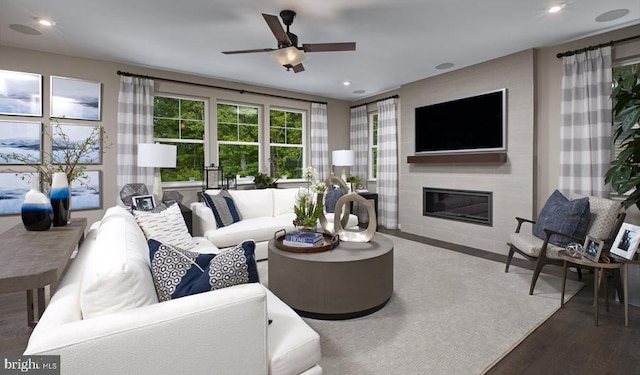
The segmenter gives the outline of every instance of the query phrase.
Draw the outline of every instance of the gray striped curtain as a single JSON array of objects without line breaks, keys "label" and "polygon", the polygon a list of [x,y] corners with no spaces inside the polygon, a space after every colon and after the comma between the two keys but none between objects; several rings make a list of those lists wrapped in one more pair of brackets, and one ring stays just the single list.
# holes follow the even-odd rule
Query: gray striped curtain
[{"label": "gray striped curtain", "polygon": [[118,123],[117,144],[117,180],[118,192],[128,183],[144,183],[150,192],[153,188],[153,168],[137,168],[137,145],[141,143],[153,143],[153,119],[154,85],[153,80],[134,77],[121,76],[118,100],[118,114],[117,119]]},{"label": "gray striped curtain", "polygon": [[563,58],[562,96],[561,113],[562,118],[560,139],[561,139],[560,163],[561,167],[559,187],[566,195],[572,192],[601,197],[608,197],[610,190],[604,183],[604,176],[610,165],[612,149],[612,105],[610,97],[612,90],[612,79],[611,46]]},{"label": "gray striped curtain", "polygon": [[354,151],[355,157],[355,166],[350,168],[350,174],[359,177],[362,184],[366,186],[366,182],[368,178],[368,148],[369,144],[368,133],[368,117],[366,104],[362,106],[351,108],[350,127],[350,149]]},{"label": "gray striped curtain", "polygon": [[327,105],[319,103],[311,103],[311,131],[310,135],[311,143],[310,147],[311,157],[311,164],[316,170],[318,174],[318,178],[322,181],[329,177],[330,172],[328,152],[328,139],[327,116]]},{"label": "gray striped curtain", "polygon": [[379,202],[378,209],[378,224],[383,226],[388,229],[398,229],[398,184],[397,115],[396,111],[397,99],[391,98],[377,103],[378,113],[378,138],[377,175],[376,190]]}]

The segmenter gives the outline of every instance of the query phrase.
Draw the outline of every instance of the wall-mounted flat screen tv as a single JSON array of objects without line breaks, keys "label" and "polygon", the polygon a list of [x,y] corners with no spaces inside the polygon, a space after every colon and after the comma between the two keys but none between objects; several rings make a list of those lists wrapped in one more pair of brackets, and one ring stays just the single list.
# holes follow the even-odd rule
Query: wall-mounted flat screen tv
[{"label": "wall-mounted flat screen tv", "polygon": [[416,108],[415,113],[415,154],[434,154],[484,152],[506,152],[507,139],[506,98],[507,89],[503,88],[498,90],[474,96]]}]

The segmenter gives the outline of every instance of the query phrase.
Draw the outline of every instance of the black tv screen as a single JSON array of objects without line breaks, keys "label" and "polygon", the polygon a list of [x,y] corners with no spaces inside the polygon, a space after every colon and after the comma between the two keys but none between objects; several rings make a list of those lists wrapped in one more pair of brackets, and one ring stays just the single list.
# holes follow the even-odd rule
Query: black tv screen
[{"label": "black tv screen", "polygon": [[415,108],[415,154],[434,154],[472,152],[495,152],[506,151],[506,88],[479,95],[436,104]]}]

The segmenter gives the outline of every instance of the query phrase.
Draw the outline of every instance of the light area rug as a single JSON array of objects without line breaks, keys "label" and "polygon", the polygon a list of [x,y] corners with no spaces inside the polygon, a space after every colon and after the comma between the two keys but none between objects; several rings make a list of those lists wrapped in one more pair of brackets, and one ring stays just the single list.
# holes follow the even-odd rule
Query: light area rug
[{"label": "light area rug", "polygon": [[[508,274],[504,272],[504,264],[388,235],[394,242],[394,292],[389,302],[383,309],[364,317],[341,321],[305,320],[321,337],[322,358],[319,363],[325,374],[482,374],[516,346],[534,330],[560,308],[561,278],[542,273],[538,281],[533,296],[528,294],[532,271],[512,266]],[[566,299],[574,295],[584,285],[568,276]],[[261,282],[267,284],[268,261],[259,263]]]}]

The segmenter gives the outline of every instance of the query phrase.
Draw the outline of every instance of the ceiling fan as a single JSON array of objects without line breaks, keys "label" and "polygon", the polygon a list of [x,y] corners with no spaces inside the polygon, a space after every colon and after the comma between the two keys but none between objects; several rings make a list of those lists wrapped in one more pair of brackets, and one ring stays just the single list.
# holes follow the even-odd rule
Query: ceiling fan
[{"label": "ceiling fan", "polygon": [[278,43],[278,48],[267,48],[246,50],[224,51],[223,54],[239,54],[248,53],[267,52],[273,56],[276,60],[288,70],[292,69],[296,74],[305,70],[301,62],[307,58],[303,52],[309,52],[353,51],[356,47],[356,42],[332,43],[321,43],[303,44],[299,48],[297,35],[290,32],[289,29],[296,15],[295,11],[289,10],[284,10],[279,13],[286,28],[286,33],[276,15],[262,14],[265,20],[275,37]]}]

